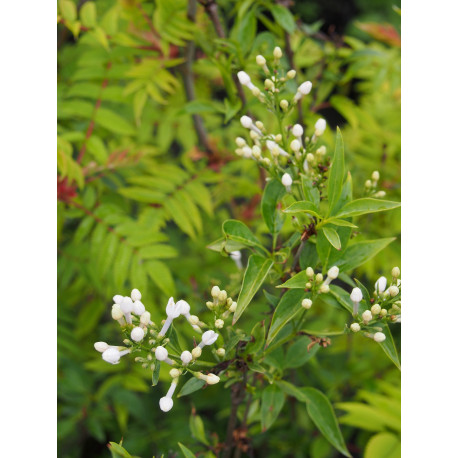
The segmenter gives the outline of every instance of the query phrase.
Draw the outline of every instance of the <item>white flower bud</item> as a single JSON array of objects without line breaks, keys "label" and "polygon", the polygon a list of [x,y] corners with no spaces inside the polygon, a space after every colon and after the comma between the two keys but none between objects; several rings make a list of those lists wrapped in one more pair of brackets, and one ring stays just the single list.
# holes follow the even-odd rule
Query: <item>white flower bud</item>
[{"label": "white flower bud", "polygon": [[386,277],[382,276],[376,281],[375,286],[375,291],[378,291],[376,292],[381,293],[385,291],[387,285],[387,281]]},{"label": "white flower bud", "polygon": [[275,86],[272,80],[268,78],[264,81],[264,85],[267,90],[270,90],[274,89]]},{"label": "white flower bud", "polygon": [[219,329],[223,328],[224,326],[224,321],[221,319],[217,319],[215,322],[215,327]]},{"label": "white flower bud", "polygon": [[304,298],[301,304],[303,308],[308,310],[309,309],[310,309],[312,305],[312,301],[311,300],[306,298],[305,300]]},{"label": "white flower bud", "polygon": [[299,151],[301,147],[301,142],[299,140],[295,139],[290,143],[291,150],[295,152]]},{"label": "white flower bud", "polygon": [[399,288],[395,285],[393,285],[388,288],[389,295],[390,293],[391,297],[393,297],[397,296],[399,293]]},{"label": "white flower bud", "polygon": [[326,154],[327,150],[325,146],[323,146],[319,147],[316,151],[316,155],[319,156],[324,156]]},{"label": "white flower bud", "polygon": [[133,310],[133,302],[131,298],[129,297],[124,297],[121,303],[120,302],[120,307],[123,313],[126,314],[131,313]]},{"label": "white flower bud", "polygon": [[223,302],[225,302],[227,299],[227,292],[225,290],[221,290],[219,294],[218,295],[218,301]]},{"label": "white flower bud", "polygon": [[131,332],[131,339],[136,342],[140,342],[144,337],[144,330],[140,327],[134,327]]},{"label": "white flower bud", "polygon": [[328,270],[327,275],[329,277],[333,280],[337,278],[339,274],[339,269],[337,266],[333,266]]},{"label": "white flower bud", "polygon": [[243,127],[248,128],[249,128],[252,126],[253,122],[251,118],[245,115],[241,117],[240,121]]},{"label": "white flower bud", "polygon": [[320,273],[316,274],[316,275],[315,279],[317,283],[321,283],[323,280],[323,275]]},{"label": "white flower bud", "polygon": [[133,304],[133,313],[139,316],[142,315],[145,311],[145,307],[141,301],[140,300],[136,300]]},{"label": "white flower bud", "polygon": [[184,365],[185,365],[189,364],[192,360],[193,356],[192,356],[191,352],[187,351],[183,351],[181,355],[181,359]]},{"label": "white flower bud", "polygon": [[304,131],[303,132],[303,127],[299,124],[295,124],[292,129],[292,134],[296,137],[300,137],[302,136]]},{"label": "white flower bud", "polygon": [[207,345],[211,345],[217,340],[218,336],[218,334],[211,330],[207,331],[202,335],[202,340],[200,344],[199,345],[202,349],[202,347]]},{"label": "white flower bud", "polygon": [[239,80],[241,84],[247,86],[251,83],[251,79],[249,75],[245,72],[243,71],[239,71],[237,74]]},{"label": "white flower bud", "polygon": [[371,308],[371,313],[376,316],[380,314],[381,312],[381,306],[378,304],[374,304]]},{"label": "white flower bud", "polygon": [[232,314],[233,313],[236,311],[237,306],[237,302],[233,301],[229,308],[229,310]]},{"label": "white flower bud", "polygon": [[314,155],[312,153],[308,153],[306,157],[306,161],[309,163],[313,163],[315,158],[314,159]]},{"label": "white flower bud", "polygon": [[378,171],[374,171],[371,176],[372,180],[375,182],[379,181],[380,175]]},{"label": "white flower bud", "polygon": [[363,297],[363,296],[362,292],[360,288],[354,288],[351,293],[350,297],[353,302],[358,302],[362,301]]},{"label": "white flower bud", "polygon": [[145,326],[150,324],[151,320],[151,316],[150,312],[145,311],[140,317],[140,323]]},{"label": "white flower bud", "polygon": [[159,404],[162,411],[167,412],[171,410],[173,406],[173,401],[171,398],[167,397],[162,397],[160,400]]},{"label": "white flower bud", "polygon": [[262,66],[264,66],[266,64],[266,60],[263,55],[259,55],[257,56],[256,57],[256,61],[257,65]]},{"label": "white flower bud", "polygon": [[280,101],[280,107],[284,110],[286,111],[289,105],[288,101],[284,99]]},{"label": "white flower bud", "polygon": [[307,282],[305,286],[307,290],[308,289],[311,289],[312,285],[310,282]]},{"label": "white flower bud", "polygon": [[241,148],[246,145],[246,140],[241,137],[237,137],[235,140],[236,145],[240,148]]},{"label": "white flower bud", "polygon": [[316,122],[315,127],[315,135],[317,136],[321,136],[324,132],[326,128],[326,121],[322,118],[321,118]]},{"label": "white flower bud", "polygon": [[200,357],[202,353],[202,349],[199,347],[195,347],[191,352],[193,358],[196,359]]},{"label": "white flower bud", "polygon": [[312,267],[307,267],[306,271],[306,275],[310,278],[312,278],[314,275],[314,271]]},{"label": "white flower bud", "polygon": [[386,192],[382,190],[383,191],[378,191],[378,192],[374,194],[374,197],[378,198],[382,198],[386,196]]},{"label": "white flower bud", "polygon": [[370,310],[367,310],[362,313],[362,318],[365,323],[367,323],[372,320],[372,315]]},{"label": "white flower bud", "polygon": [[216,285],[212,287],[211,292],[211,296],[215,298],[217,298],[220,292],[220,288]]},{"label": "white flower bud", "polygon": [[96,342],[95,344],[94,342],[94,347],[98,352],[102,353],[107,350],[110,346],[105,342]]},{"label": "white flower bud", "polygon": [[244,146],[242,149],[243,156],[246,158],[251,158],[252,156],[252,151],[250,147],[248,146]]},{"label": "white flower bud", "polygon": [[220,381],[220,377],[219,377],[214,374],[211,373],[206,376],[206,382],[210,385],[216,384]]},{"label": "white flower bud", "polygon": [[199,316],[193,315],[191,315],[189,319],[190,320],[188,320],[191,325],[198,325],[199,321],[200,321],[198,317]]},{"label": "white flower bud", "polygon": [[115,320],[120,320],[124,315],[124,314],[121,309],[120,304],[116,303],[112,306],[112,318]]},{"label": "white flower bud", "polygon": [[139,290],[137,289],[133,289],[131,293],[131,297],[134,302],[136,301],[140,301],[142,296]]},{"label": "white flower bud", "polygon": [[293,70],[289,70],[286,75],[288,79],[293,79],[296,75],[296,71],[292,69]]},{"label": "white flower bud", "polygon": [[299,92],[302,96],[307,95],[311,92],[312,87],[312,83],[309,81],[307,81],[303,83],[298,87],[297,92]]},{"label": "white flower bud", "polygon": [[261,93],[260,89],[254,86],[253,86],[251,90],[252,94],[256,97],[258,97]]},{"label": "white flower bud", "polygon": [[277,46],[277,47],[274,48],[273,54],[274,58],[279,59],[282,57],[282,52],[281,48]]},{"label": "white flower bud", "polygon": [[219,348],[216,350],[216,354],[221,357],[224,357],[226,352],[224,348]]},{"label": "white flower bud", "polygon": [[394,267],[391,272],[391,275],[396,278],[398,278],[400,275],[400,271],[399,267]]},{"label": "white flower bud", "polygon": [[115,304],[119,304],[123,301],[124,297],[120,295],[116,295],[113,297],[113,301]]},{"label": "white flower bud", "polygon": [[174,379],[179,377],[181,375],[181,371],[179,369],[175,368],[174,368],[169,371],[169,375]]},{"label": "white flower bud", "polygon": [[360,327],[359,323],[355,323],[357,322],[353,323],[350,326],[351,331],[355,333],[360,331],[361,327]]},{"label": "white flower bud", "polygon": [[373,337],[375,342],[381,343],[382,342],[386,339],[386,337],[384,333],[380,332],[376,332]]},{"label": "white flower bud", "polygon": [[386,316],[387,314],[387,310],[385,309],[381,309],[381,312],[380,313],[382,317]]},{"label": "white flower bud", "polygon": [[329,285],[323,283],[321,286],[319,291],[322,293],[327,293],[331,290],[330,289]]},{"label": "white flower bud", "polygon": [[102,359],[111,364],[117,364],[119,361],[121,356],[121,352],[117,349],[113,347],[109,347],[109,348],[105,350],[102,354]]},{"label": "white flower bud", "polygon": [[158,346],[155,351],[156,360],[163,361],[168,357],[168,353],[167,349],[162,346]]},{"label": "white flower bud", "polygon": [[372,181],[370,180],[366,180],[365,185],[366,188],[368,188],[372,187]]},{"label": "white flower bud", "polygon": [[285,173],[282,177],[281,181],[283,185],[287,188],[291,186],[293,182],[292,177],[287,173]]}]

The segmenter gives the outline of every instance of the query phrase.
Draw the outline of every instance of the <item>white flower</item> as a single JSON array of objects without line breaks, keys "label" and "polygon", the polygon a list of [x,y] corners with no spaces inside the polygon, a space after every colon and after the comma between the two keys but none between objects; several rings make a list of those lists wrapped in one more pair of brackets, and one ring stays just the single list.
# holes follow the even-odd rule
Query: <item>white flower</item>
[{"label": "white flower", "polygon": [[124,297],[120,295],[116,295],[113,297],[113,301],[115,304],[119,304],[123,301]]},{"label": "white flower", "polygon": [[139,290],[137,289],[133,289],[131,293],[131,297],[134,302],[136,301],[140,301],[142,296]]},{"label": "white flower", "polygon": [[326,121],[322,118],[321,118],[316,122],[315,127],[315,135],[317,136],[321,136],[324,132],[326,128]]},{"label": "white flower", "polygon": [[111,364],[118,364],[121,357],[130,352],[130,350],[119,351],[117,348],[111,346],[103,352],[102,355],[103,360]]},{"label": "white flower", "polygon": [[131,332],[131,339],[136,342],[139,342],[143,339],[145,334],[144,330],[140,327],[134,327]]},{"label": "white flower", "polygon": [[158,346],[156,349],[155,353],[156,359],[160,361],[164,361],[168,356],[168,352],[167,349],[162,346]]},{"label": "white flower", "polygon": [[387,281],[386,277],[382,276],[376,281],[375,286],[375,291],[379,293],[381,293],[385,291],[387,285]]},{"label": "white flower", "polygon": [[217,339],[219,335],[212,330],[210,330],[203,333],[201,343],[200,341],[199,347],[202,348],[205,346],[212,345]]},{"label": "white flower", "polygon": [[219,329],[223,328],[224,326],[224,321],[221,319],[217,319],[215,322],[215,327]]},{"label": "white flower", "polygon": [[120,304],[116,303],[114,304],[113,304],[111,313],[113,319],[118,321],[120,324],[124,324],[125,323],[124,318],[124,314],[121,309]]},{"label": "white flower", "polygon": [[367,310],[362,313],[362,317],[363,321],[367,324],[368,322],[372,320],[372,315],[370,310]]},{"label": "white flower", "polygon": [[96,342],[95,344],[94,342],[94,347],[98,352],[102,353],[110,347],[106,342]]},{"label": "white flower", "polygon": [[303,127],[299,124],[295,124],[292,129],[292,134],[296,137],[302,137],[304,130],[303,132]]},{"label": "white flower", "polygon": [[251,128],[253,124],[253,122],[251,118],[245,115],[241,117],[240,121],[243,127],[247,128]]},{"label": "white flower", "polygon": [[181,359],[184,365],[186,365],[190,363],[192,361],[193,357],[191,353],[192,352],[187,351],[183,351],[181,355]]},{"label": "white flower", "polygon": [[237,306],[237,302],[232,302],[232,303],[229,308],[229,310],[232,314],[233,313],[236,311]]},{"label": "white flower", "polygon": [[353,302],[361,302],[363,298],[363,295],[361,289],[356,287],[355,289],[354,287],[351,293],[350,298]]},{"label": "white flower", "polygon": [[157,335],[160,337],[165,335],[173,321],[173,319],[177,318],[181,313],[181,307],[182,305],[179,300],[177,303],[175,303],[173,297],[170,297],[166,309],[167,318],[159,334]]},{"label": "white flower", "polygon": [[394,267],[391,272],[391,275],[396,278],[398,278],[400,275],[400,271],[399,267]]},{"label": "white flower", "polygon": [[140,300],[135,300],[133,304],[133,312],[134,314],[139,316],[143,314],[145,311],[146,310],[144,305],[143,304]]},{"label": "white flower", "polygon": [[281,181],[282,183],[288,191],[291,189],[291,186],[293,182],[292,177],[287,173],[286,173],[282,176]]},{"label": "white flower", "polygon": [[173,402],[172,397],[178,383],[176,377],[172,382],[170,387],[165,397],[162,397],[159,402],[160,408],[162,411],[167,412],[171,410],[173,406]]},{"label": "white flower", "polygon": [[230,253],[229,254],[229,255],[234,261],[238,269],[243,269],[243,265],[241,261],[242,257],[242,256],[241,252],[237,250]]},{"label": "white flower", "polygon": [[350,326],[351,331],[357,333],[355,332],[359,332],[361,328],[359,324],[359,323],[354,322],[356,323],[352,323]]},{"label": "white flower", "polygon": [[202,332],[201,328],[195,323],[193,322],[192,317],[190,314],[190,306],[187,302],[183,300],[180,300],[177,302],[177,306],[180,306],[181,312],[181,313],[187,320],[190,323],[194,330],[200,333]]},{"label": "white flower", "polygon": [[383,342],[386,338],[385,334],[381,332],[376,332],[373,337],[374,341],[379,343]]},{"label": "white flower", "polygon": [[301,304],[303,308],[307,309],[307,310],[311,308],[312,304],[312,302],[311,300],[306,298],[305,300],[304,298]]},{"label": "white flower", "polygon": [[130,324],[132,323],[131,314],[133,310],[133,302],[131,298],[126,296],[126,298],[125,296],[120,304],[120,307],[123,313],[127,323]]},{"label": "white flower", "polygon": [[242,71],[241,71],[237,73],[238,78],[241,84],[246,86],[251,90],[257,89],[255,85],[251,82],[251,78],[250,77],[246,72]]},{"label": "white flower", "polygon": [[323,285],[328,285],[332,282],[331,281],[337,278],[339,274],[339,268],[336,266],[334,266],[330,268],[327,273],[327,277],[324,282]]}]

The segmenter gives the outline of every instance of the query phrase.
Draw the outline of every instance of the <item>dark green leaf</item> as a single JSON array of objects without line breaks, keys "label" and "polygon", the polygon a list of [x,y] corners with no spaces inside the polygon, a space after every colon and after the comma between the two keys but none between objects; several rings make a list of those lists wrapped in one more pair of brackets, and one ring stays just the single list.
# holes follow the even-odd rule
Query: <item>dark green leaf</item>
[{"label": "dark green leaf", "polygon": [[319,190],[315,187],[313,185],[312,181],[309,177],[305,175],[301,175],[301,179],[302,187],[306,200],[311,202],[318,208],[319,208],[320,202],[320,194]]},{"label": "dark green leaf", "polygon": [[226,237],[236,242],[244,244],[246,246],[251,246],[256,247],[265,252],[266,251],[262,244],[253,234],[247,226],[243,223],[239,221],[235,220],[228,220],[223,223],[222,229]]},{"label": "dark green leaf", "polygon": [[279,288],[300,289],[304,290],[305,288],[306,283],[310,281],[309,277],[306,274],[305,270],[303,270],[295,275],[284,283],[275,287]]},{"label": "dark green leaf", "polygon": [[333,227],[323,226],[322,230],[325,236],[330,243],[335,249],[340,250],[341,250],[341,242],[338,234],[335,229],[331,228]]},{"label": "dark green leaf", "polygon": [[286,353],[283,365],[284,368],[297,368],[302,366],[308,362],[311,358],[315,356],[317,352],[321,347],[319,345],[315,345],[308,351],[307,347],[311,340],[305,336],[301,337],[289,347]]},{"label": "dark green leaf", "polygon": [[187,395],[199,390],[205,385],[205,381],[194,377],[192,377],[185,383],[180,391],[177,396],[178,397],[186,396]]},{"label": "dark green leaf", "polygon": [[152,376],[152,386],[156,386],[158,382],[159,378],[161,362],[158,360],[156,360],[155,365]]},{"label": "dark green leaf", "polygon": [[182,444],[178,442],[178,444],[185,458],[195,458],[195,454],[192,452],[186,447]]},{"label": "dark green leaf", "polygon": [[273,234],[278,233],[282,227],[284,218],[277,208],[278,203],[286,192],[285,188],[280,181],[273,179],[268,182],[264,190],[261,205],[261,210],[263,218],[269,230]]},{"label": "dark green leaf", "polygon": [[340,218],[347,217],[356,216],[364,214],[377,212],[389,210],[397,208],[402,204],[399,202],[386,201],[382,200],[373,198],[361,198],[350,202],[341,208],[335,216]]},{"label": "dark green leaf", "polygon": [[255,354],[263,348],[265,340],[265,329],[266,331],[264,320],[256,324],[251,331],[251,341],[247,344],[246,349],[246,354]]},{"label": "dark green leaf", "polygon": [[330,170],[328,188],[329,214],[331,214],[341,195],[345,172],[344,149],[343,141],[340,129],[337,127],[336,144],[335,151]]},{"label": "dark green leaf", "polygon": [[401,366],[399,358],[397,351],[389,326],[385,323],[377,323],[378,326],[382,327],[382,332],[385,334],[386,338],[383,342],[379,343],[382,348],[386,354],[396,366],[401,371]]},{"label": "dark green leaf", "polygon": [[271,385],[262,391],[261,416],[261,424],[263,432],[270,428],[275,421],[279,414],[283,406],[285,400],[285,396],[283,392],[275,385]]},{"label": "dark green leaf", "polygon": [[294,213],[305,212],[313,216],[320,217],[319,211],[317,207],[311,202],[307,201],[301,201],[293,203],[291,206],[283,210],[286,213]]}]

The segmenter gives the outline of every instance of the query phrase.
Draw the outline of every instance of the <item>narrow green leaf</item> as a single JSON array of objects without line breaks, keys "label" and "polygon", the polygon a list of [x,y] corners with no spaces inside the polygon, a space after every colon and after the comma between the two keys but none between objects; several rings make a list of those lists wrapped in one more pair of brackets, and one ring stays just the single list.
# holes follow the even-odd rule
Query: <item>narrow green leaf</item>
[{"label": "narrow green leaf", "polygon": [[306,201],[301,201],[293,203],[291,206],[283,210],[286,213],[294,213],[305,212],[313,216],[320,217],[319,210],[312,202]]},{"label": "narrow green leaf", "polygon": [[195,458],[195,454],[189,450],[189,449],[179,442],[178,443],[178,444],[185,458]]},{"label": "narrow green leaf", "polygon": [[235,324],[247,307],[256,293],[263,283],[273,265],[273,259],[266,259],[258,255],[251,255],[248,261],[248,264],[244,276],[240,293],[237,302],[237,308],[235,312],[232,324]]},{"label": "narrow green leaf", "polygon": [[173,296],[175,292],[175,288],[174,281],[169,268],[167,265],[160,261],[147,261],[144,263],[144,267],[151,280],[168,296]]},{"label": "narrow green leaf", "polygon": [[341,250],[341,243],[340,238],[336,230],[330,227],[326,226],[322,228],[322,230],[325,236],[329,242],[335,249],[340,250]]},{"label": "narrow green leaf", "polygon": [[263,348],[265,340],[265,333],[266,329],[264,321],[256,323],[256,324],[251,331],[251,338],[250,342],[246,345],[246,353],[253,355],[259,352]]},{"label": "narrow green leaf", "polygon": [[304,335],[294,342],[287,350],[283,365],[284,368],[298,368],[302,366],[308,362],[312,358],[313,358],[321,347],[319,345],[315,345],[308,351],[307,347],[310,342],[310,339]]},{"label": "narrow green leaf", "polygon": [[329,214],[331,214],[341,195],[342,191],[343,182],[345,175],[344,146],[340,128],[337,128],[336,145],[329,176],[328,188]]},{"label": "narrow green leaf", "polygon": [[306,283],[310,281],[309,277],[306,274],[305,270],[303,270],[295,275],[284,283],[275,287],[278,288],[301,289],[304,290],[305,288]]},{"label": "narrow green leaf", "polygon": [[382,200],[373,198],[360,198],[352,201],[343,206],[335,216],[340,218],[347,217],[356,216],[364,214],[377,212],[390,210],[398,207],[402,204],[399,202],[386,201]]},{"label": "narrow green leaf", "polygon": [[91,28],[96,26],[97,20],[96,6],[94,2],[88,1],[83,4],[80,10],[80,18],[83,26]]},{"label": "narrow green leaf", "polygon": [[113,275],[114,281],[118,289],[121,289],[124,284],[126,280],[133,252],[131,248],[125,243],[120,243],[116,256],[113,268]]},{"label": "narrow green leaf", "polygon": [[192,377],[185,383],[180,391],[177,396],[178,397],[186,396],[187,395],[199,390],[205,385],[205,381],[194,377]]},{"label": "narrow green leaf", "polygon": [[283,6],[278,4],[273,4],[270,9],[273,16],[275,20],[284,30],[290,34],[294,32],[296,28],[296,24],[293,16],[289,10]]},{"label": "narrow green leaf", "polygon": [[401,366],[395,343],[388,325],[385,323],[377,323],[377,327],[378,326],[382,327],[382,332],[385,334],[386,338],[383,342],[379,343],[379,344],[388,357],[395,365],[401,371]]},{"label": "narrow green leaf", "polygon": [[330,219],[323,221],[323,226],[328,224],[332,224],[336,226],[347,227],[353,228],[357,228],[359,227],[350,222],[346,220],[335,218],[330,218]]},{"label": "narrow green leaf", "polygon": [[222,229],[226,237],[236,242],[242,243],[247,246],[256,247],[265,252],[267,251],[263,246],[261,242],[257,239],[251,231],[245,224],[240,221],[234,220],[226,220],[223,224]]},{"label": "narrow green leaf", "polygon": [[278,203],[286,192],[285,188],[280,181],[273,179],[268,182],[264,190],[261,205],[261,210],[263,218],[269,230],[273,234],[278,233],[281,229],[284,219],[282,214],[278,211],[277,207]]},{"label": "narrow green leaf", "polygon": [[191,414],[190,419],[190,427],[191,433],[195,439],[196,439],[200,442],[206,445],[210,445],[206,437],[205,432],[204,424],[202,419],[199,415],[193,414]]},{"label": "narrow green leaf", "polygon": [[117,191],[125,197],[137,201],[147,203],[161,203],[166,200],[164,194],[150,189],[138,187],[130,187],[126,188],[122,188]]},{"label": "narrow green leaf", "polygon": [[161,363],[159,360],[156,360],[154,370],[152,376],[152,386],[156,386],[158,382],[160,373]]},{"label": "narrow green leaf", "polygon": [[132,458],[132,456],[120,445],[114,442],[110,442],[108,446],[113,458]]},{"label": "narrow green leaf", "polygon": [[398,436],[388,432],[381,432],[371,437],[365,449],[364,456],[366,458],[401,458],[401,443]]},{"label": "narrow green leaf", "polygon": [[310,296],[310,293],[307,293],[302,290],[294,289],[290,289],[284,294],[275,310],[272,320],[267,339],[266,345],[269,345],[280,331],[300,310],[304,310],[301,304],[303,299]]},{"label": "narrow green leaf", "polygon": [[261,414],[261,424],[263,432],[270,428],[275,421],[279,414],[284,404],[285,396],[283,392],[275,385],[271,385],[266,388],[262,391]]},{"label": "narrow green leaf", "polygon": [[99,108],[96,113],[95,118],[95,122],[110,131],[118,135],[135,135],[135,130],[131,124],[122,117],[112,111],[105,108]]}]

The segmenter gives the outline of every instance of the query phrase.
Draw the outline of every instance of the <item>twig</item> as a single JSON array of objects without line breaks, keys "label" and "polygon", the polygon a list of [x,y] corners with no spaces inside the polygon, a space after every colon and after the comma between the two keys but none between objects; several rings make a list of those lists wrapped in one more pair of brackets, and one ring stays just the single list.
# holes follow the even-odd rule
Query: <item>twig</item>
[{"label": "twig", "polygon": [[[183,78],[186,96],[188,101],[194,101],[195,97],[194,76],[192,67],[195,53],[195,41],[189,41],[186,46],[185,51],[185,62],[183,66]],[[201,116],[197,114],[193,114],[192,117],[195,129],[198,136],[199,142],[206,152],[211,153],[212,151],[208,140],[208,136]],[[189,0],[188,5],[187,17],[190,21],[195,22],[196,11],[197,7],[197,0]]]}]

